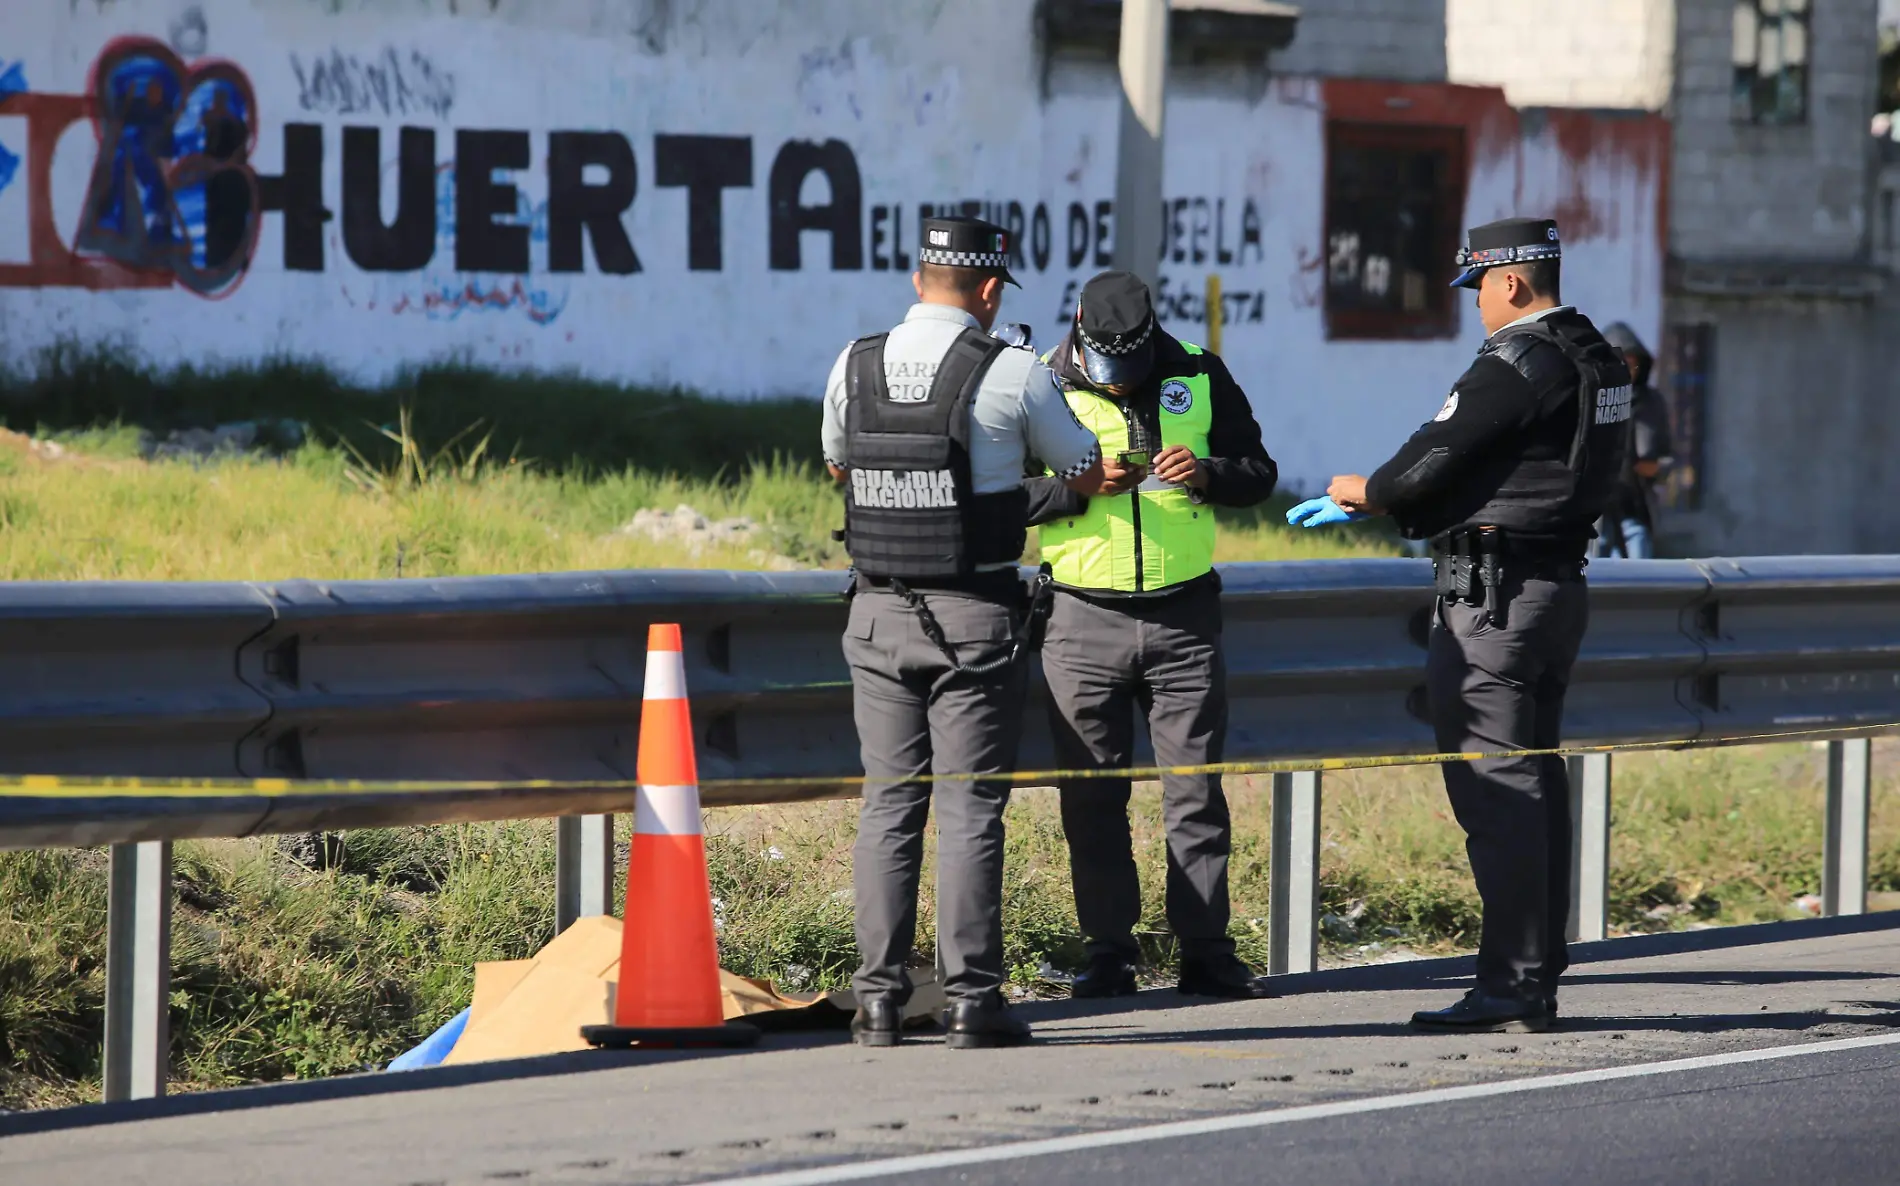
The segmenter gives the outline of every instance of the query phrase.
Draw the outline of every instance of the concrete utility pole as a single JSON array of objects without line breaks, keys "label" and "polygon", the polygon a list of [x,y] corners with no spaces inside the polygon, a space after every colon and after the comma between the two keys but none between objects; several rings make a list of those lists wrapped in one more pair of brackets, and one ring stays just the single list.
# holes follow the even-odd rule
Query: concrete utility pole
[{"label": "concrete utility pole", "polygon": [[1158,280],[1161,231],[1163,144],[1170,0],[1122,0],[1119,66],[1123,92],[1118,142],[1117,177],[1114,212],[1114,267],[1137,274],[1154,289]]}]

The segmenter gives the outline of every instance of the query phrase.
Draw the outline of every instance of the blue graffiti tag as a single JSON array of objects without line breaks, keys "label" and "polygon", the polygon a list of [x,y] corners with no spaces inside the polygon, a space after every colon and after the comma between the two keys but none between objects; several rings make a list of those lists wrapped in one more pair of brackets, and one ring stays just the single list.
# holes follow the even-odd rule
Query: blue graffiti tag
[{"label": "blue graffiti tag", "polygon": [[[426,275],[417,287],[399,291],[388,303],[392,315],[418,314],[437,322],[457,321],[465,314],[520,312],[535,326],[549,326],[563,314],[571,295],[565,284],[551,287],[538,286],[521,278],[458,273]],[[452,162],[441,162],[436,170],[437,237],[439,254],[447,255],[453,252],[457,214],[455,202],[455,170]],[[495,218],[497,225],[527,225],[531,242],[545,244],[548,234],[548,203],[531,201],[525,193],[518,193],[517,209],[512,215]]]},{"label": "blue graffiti tag", "polygon": [[249,80],[230,63],[210,62],[187,68],[169,48],[143,37],[112,43],[94,66],[100,147],[74,245],[138,268],[170,270],[184,286],[206,297],[227,294],[243,276],[254,247],[260,213],[254,174],[247,162],[258,120]]},{"label": "blue graffiti tag", "polygon": [[[455,182],[455,167],[453,162],[439,162],[436,174],[436,233],[439,253],[451,253],[454,247],[457,218]],[[533,203],[525,193],[517,190],[517,210],[511,215],[495,218],[496,225],[528,225],[530,242],[544,245],[548,238],[548,202]],[[386,171],[395,167],[397,162],[391,161],[385,167]]]},{"label": "blue graffiti tag", "polygon": [[[0,101],[14,94],[25,94],[29,89],[24,73],[23,62],[15,61],[0,68]],[[22,158],[9,150],[4,143],[0,143],[0,192],[4,192],[16,176]]]},{"label": "blue graffiti tag", "polygon": [[175,207],[160,161],[174,157],[173,125],[179,100],[180,78],[168,62],[141,53],[120,59],[100,83],[108,97],[109,137],[100,146],[101,168],[105,186],[92,206],[90,222],[124,247],[131,263],[151,263],[145,252],[163,254],[180,244]]},{"label": "blue graffiti tag", "polygon": [[[211,78],[201,81],[185,95],[178,120],[172,128],[173,149],[180,160],[195,158],[204,162],[228,161],[245,153],[253,114],[249,95],[228,78]],[[190,245],[191,267],[204,271],[227,258],[236,245],[220,241],[230,233],[213,224],[210,211],[217,190],[229,191],[235,209],[246,208],[249,180],[241,173],[204,167],[194,170],[180,170],[173,192],[183,230]]]}]

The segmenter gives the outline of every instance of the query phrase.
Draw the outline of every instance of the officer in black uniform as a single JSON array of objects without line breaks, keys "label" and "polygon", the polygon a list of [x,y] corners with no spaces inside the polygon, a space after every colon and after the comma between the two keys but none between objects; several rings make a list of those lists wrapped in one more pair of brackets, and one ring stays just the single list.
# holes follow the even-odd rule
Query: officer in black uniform
[{"label": "officer in black uniform", "polygon": [[[1440,752],[1505,751],[1557,747],[1565,692],[1587,623],[1586,554],[1621,472],[1633,391],[1624,361],[1581,312],[1561,303],[1559,228],[1549,220],[1510,219],[1471,229],[1455,286],[1473,288],[1488,338],[1439,411],[1370,477],[1336,476],[1328,496],[1294,508],[1288,519],[1311,526],[1366,514],[1391,513],[1406,536],[1431,540],[1439,597],[1429,645],[1428,692]],[[1569,785],[1561,757],[1504,757],[1443,765],[1449,800],[1468,837],[1467,848],[1484,911],[1475,988],[1450,1008],[1414,1014],[1419,1027],[1484,1032],[1541,1031],[1556,1017],[1558,979],[1565,970],[1570,858]]]},{"label": "officer in black uniform", "polygon": [[866,776],[853,864],[856,928],[861,961],[853,983],[860,1007],[852,1029],[861,1045],[890,1046],[901,1040],[900,1013],[913,988],[904,966],[913,946],[925,824],[934,802],[938,825],[937,954],[950,1007],[947,1042],[953,1048],[1010,1045],[1028,1039],[1028,1027],[1004,1009],[1002,928],[1003,815],[1016,758],[1024,711],[1024,592],[1017,568],[1027,537],[1026,457],[1042,457],[1063,480],[1085,487],[1101,482],[1100,446],[1073,415],[1050,369],[1029,352],[988,335],[1008,282],[1009,241],[1003,228],[970,218],[925,220],[915,285],[919,299],[899,326],[849,344],[832,370],[823,407],[823,449],[833,476],[846,485],[846,545],[855,567],[855,587],[843,649],[852,672],[855,718]]}]

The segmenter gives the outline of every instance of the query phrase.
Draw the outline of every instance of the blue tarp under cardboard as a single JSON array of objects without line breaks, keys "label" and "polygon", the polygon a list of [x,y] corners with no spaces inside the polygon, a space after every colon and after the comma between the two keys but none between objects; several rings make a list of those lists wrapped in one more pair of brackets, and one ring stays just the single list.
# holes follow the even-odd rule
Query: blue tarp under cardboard
[{"label": "blue tarp under cardboard", "polygon": [[469,1019],[471,1010],[465,1008],[417,1046],[394,1059],[385,1070],[398,1071],[419,1069],[437,1066],[447,1057],[461,1035]]}]

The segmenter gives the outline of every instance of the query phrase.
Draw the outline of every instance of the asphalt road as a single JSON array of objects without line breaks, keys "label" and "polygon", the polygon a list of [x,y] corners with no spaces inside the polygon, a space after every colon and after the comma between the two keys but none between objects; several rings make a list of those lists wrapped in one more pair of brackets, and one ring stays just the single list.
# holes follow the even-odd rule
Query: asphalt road
[{"label": "asphalt road", "polygon": [[[732,1054],[602,1053],[328,1081],[0,1118],[0,1186],[153,1186],[270,1183],[276,1186],[411,1186],[665,1184],[780,1175],[779,1181],[893,1180],[889,1158],[938,1158],[904,1168],[904,1181],[1439,1182],[1802,1182],[1900,1181],[1893,1120],[1900,1056],[1900,914],[1611,942],[1582,949],[1564,990],[1565,1025],[1549,1034],[1504,1037],[1419,1034],[1403,1023],[1411,1010],[1452,1000],[1469,971],[1461,961],[1420,962],[1289,977],[1281,1000],[1194,1004],[1167,990],[1116,1003],[1053,1002],[1027,1007],[1039,1039],[1023,1050],[952,1052],[931,1038],[888,1051],[858,1050],[834,1034],[774,1035],[757,1051]],[[1025,1160],[1021,1142],[1071,1141],[1058,1152]],[[1735,1062],[1811,1044],[1829,1048],[1770,1061]],[[1652,1073],[1652,1064],[1688,1059],[1699,1069]],[[1150,1128],[1168,1124],[1197,1126],[1158,1141]]]}]

